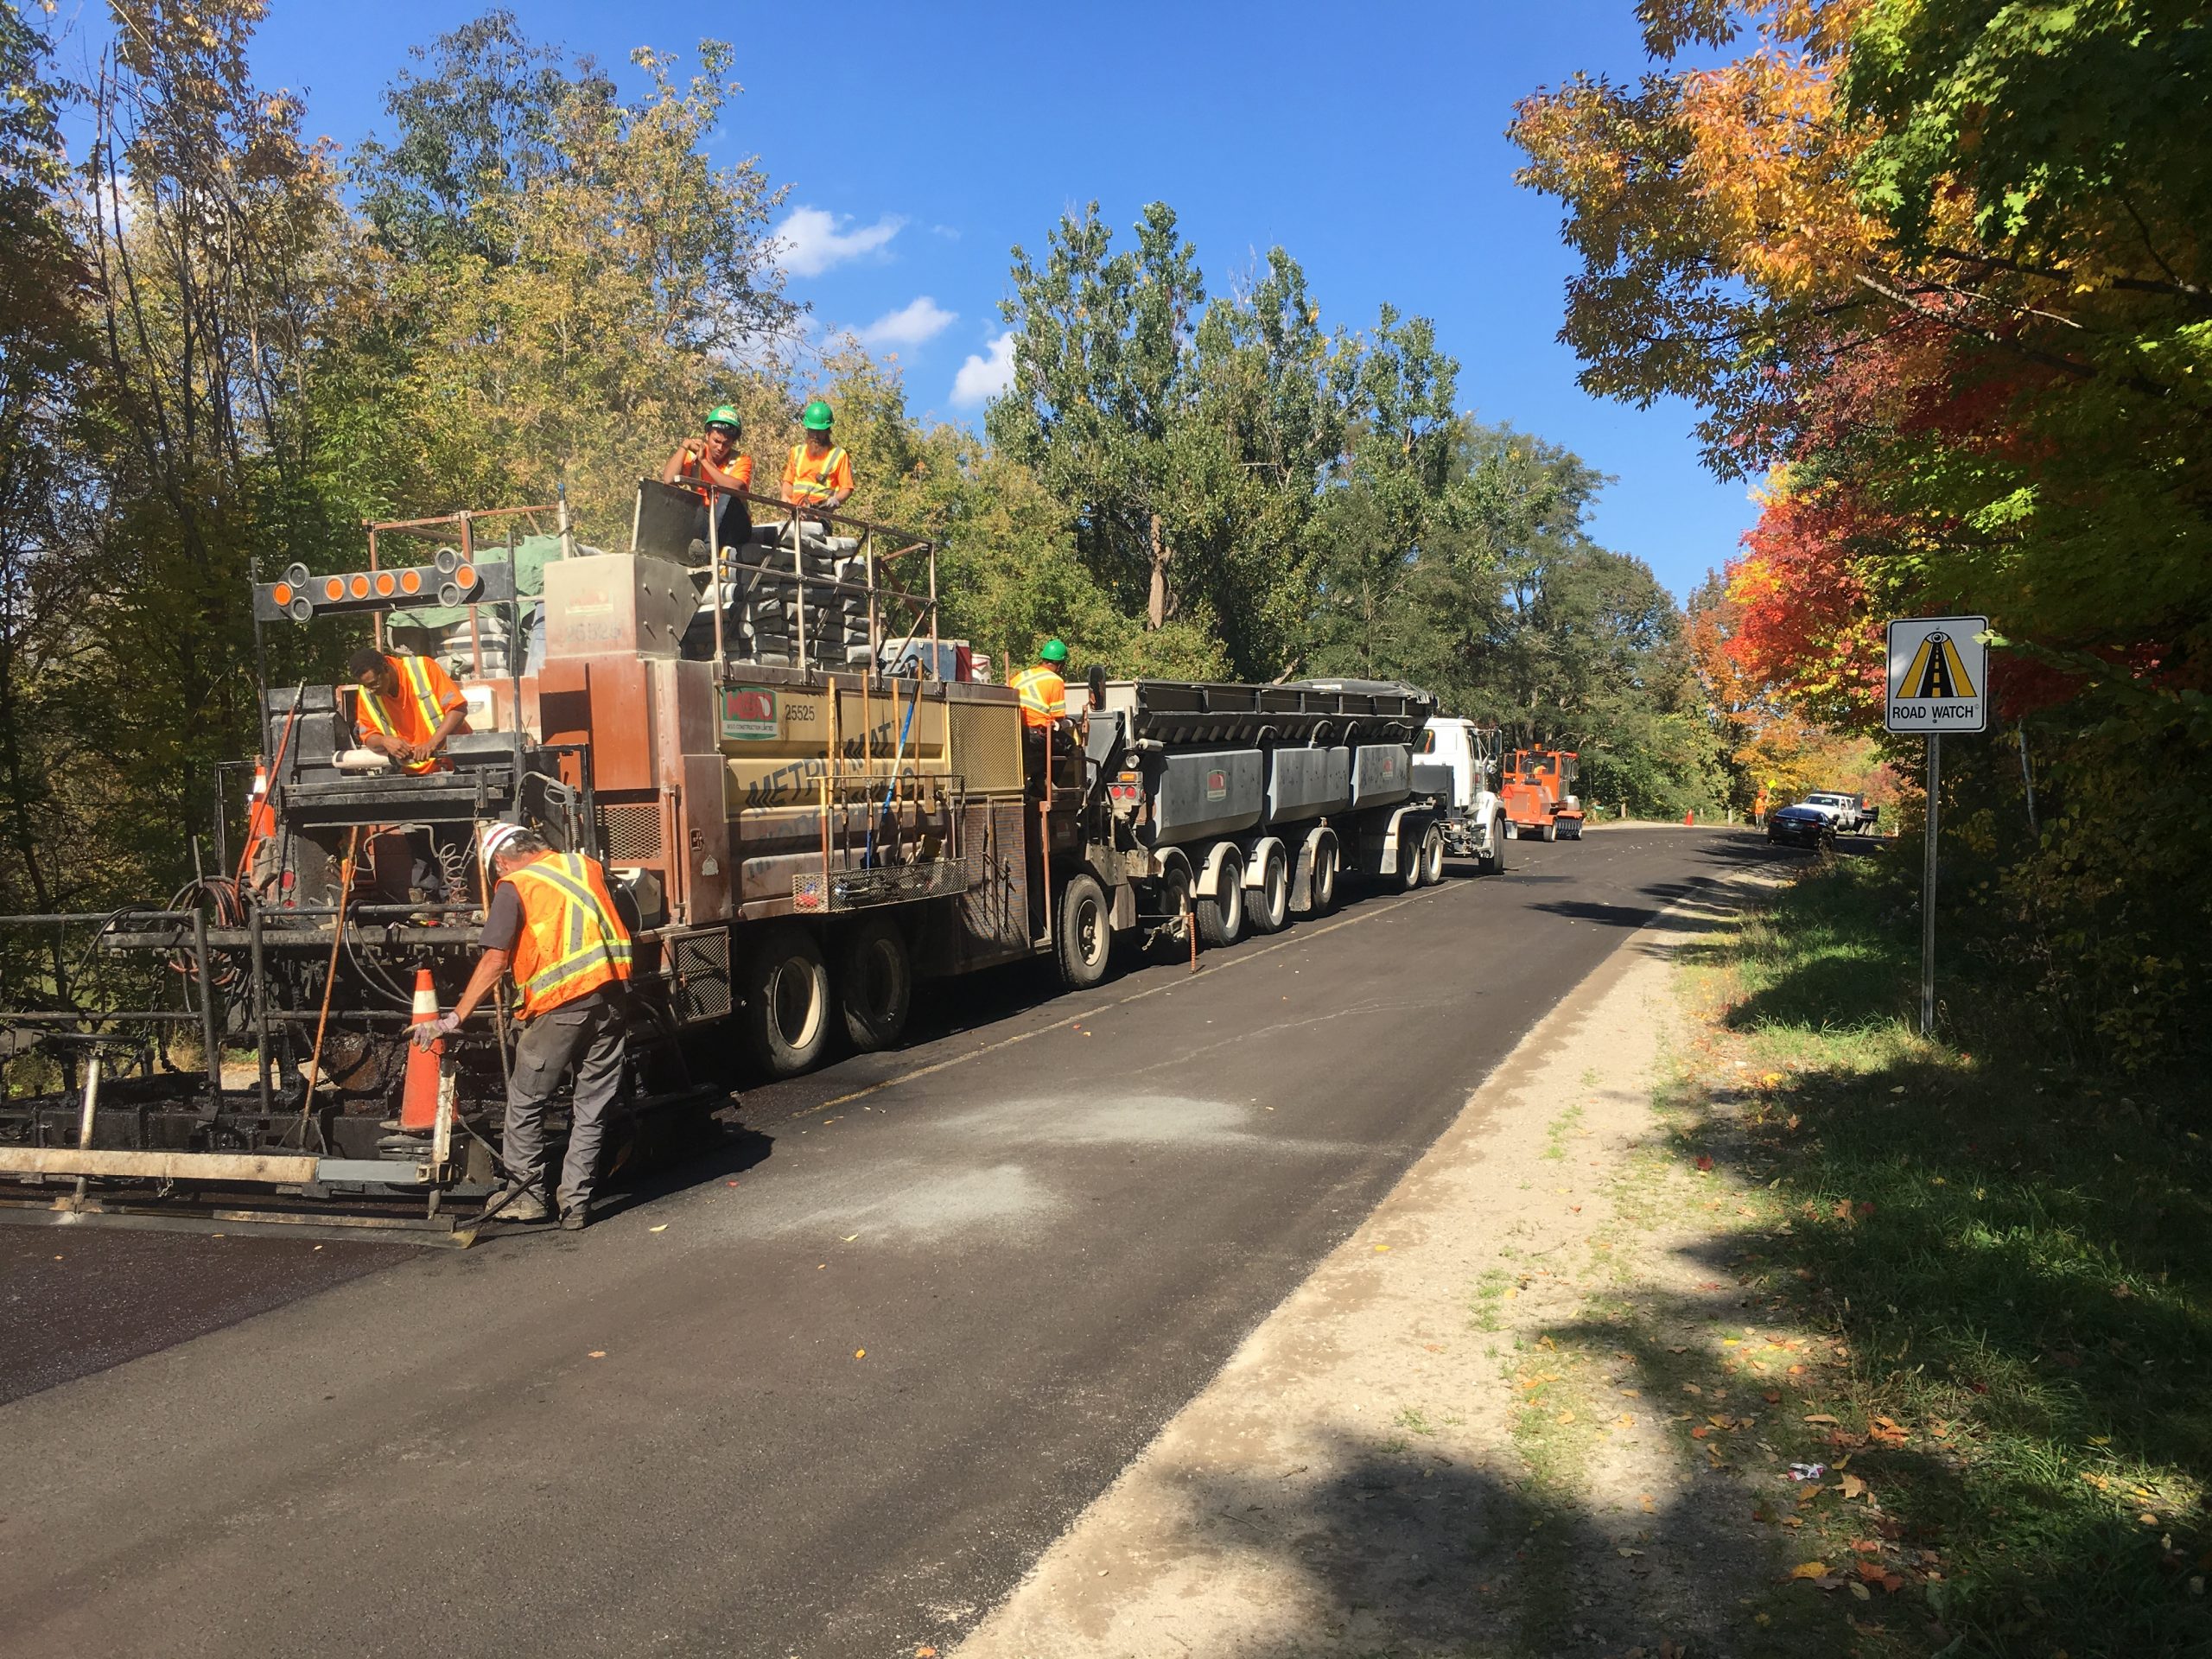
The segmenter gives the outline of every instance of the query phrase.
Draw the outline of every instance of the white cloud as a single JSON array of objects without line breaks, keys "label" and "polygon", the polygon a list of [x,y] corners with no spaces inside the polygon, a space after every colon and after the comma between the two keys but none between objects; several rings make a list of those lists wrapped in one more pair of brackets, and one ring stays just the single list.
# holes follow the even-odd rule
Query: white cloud
[{"label": "white cloud", "polygon": [[777,263],[785,272],[800,276],[816,276],[838,265],[881,251],[896,235],[906,221],[899,216],[887,215],[872,225],[847,229],[853,223],[849,215],[839,216],[813,207],[795,207],[772,232],[778,245]]},{"label": "white cloud", "polygon": [[957,313],[938,307],[931,296],[922,296],[899,309],[885,314],[867,326],[851,331],[863,345],[872,349],[917,346],[936,336],[957,320]]},{"label": "white cloud", "polygon": [[984,403],[1007,391],[1014,381],[1014,335],[1010,330],[987,341],[987,355],[969,354],[957,373],[950,396],[954,406],[972,407]]}]

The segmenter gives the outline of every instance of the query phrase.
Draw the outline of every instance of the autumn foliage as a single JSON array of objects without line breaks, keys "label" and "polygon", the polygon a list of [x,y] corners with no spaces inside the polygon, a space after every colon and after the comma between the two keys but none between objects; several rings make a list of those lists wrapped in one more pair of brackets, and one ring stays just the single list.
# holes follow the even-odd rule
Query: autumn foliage
[{"label": "autumn foliage", "polygon": [[1707,460],[1723,474],[1766,475],[1764,513],[1730,569],[1708,664],[1725,656],[1745,738],[1785,747],[1791,721],[1844,734],[1879,730],[1882,625],[1891,616],[1973,611],[1992,617],[1999,731],[1946,754],[1961,855],[1985,864],[2002,933],[1991,955],[2029,976],[2062,1030],[2131,1065],[2204,1040],[2204,1009],[2175,993],[2212,970],[2212,888],[2186,840],[2212,787],[2212,316],[2202,227],[2212,223],[2212,48],[2199,9],[2166,0],[2000,6],[1987,0],[1650,0],[1639,10],[1655,67],[1633,85],[1583,77],[1523,101],[1512,131],[1529,156],[1523,181],[1560,198],[1582,269],[1570,283],[1566,329],[1590,390],[1640,403],[1676,395],[1698,404]]}]

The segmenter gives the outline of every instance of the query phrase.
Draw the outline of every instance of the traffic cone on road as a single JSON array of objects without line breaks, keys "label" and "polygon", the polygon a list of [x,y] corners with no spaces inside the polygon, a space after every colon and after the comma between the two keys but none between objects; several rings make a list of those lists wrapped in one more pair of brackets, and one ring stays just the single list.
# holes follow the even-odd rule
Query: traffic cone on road
[{"label": "traffic cone on road", "polygon": [[1694,811],[1693,810],[1686,811],[1682,823],[1686,826],[1694,826]]},{"label": "traffic cone on road", "polygon": [[[429,1131],[435,1126],[443,1046],[442,1039],[426,1049],[414,1043],[410,1028],[400,1123],[403,1131]],[[410,1027],[435,1023],[440,1014],[430,969],[418,969],[413,995]]]}]

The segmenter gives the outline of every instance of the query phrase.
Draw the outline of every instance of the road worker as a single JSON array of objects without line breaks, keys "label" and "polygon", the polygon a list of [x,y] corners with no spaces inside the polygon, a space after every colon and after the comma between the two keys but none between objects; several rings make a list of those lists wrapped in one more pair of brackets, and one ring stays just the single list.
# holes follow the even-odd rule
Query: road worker
[{"label": "road worker", "polygon": [[1066,688],[1064,675],[1069,655],[1067,645],[1058,638],[1052,638],[1039,648],[1037,663],[1016,674],[1009,683],[1020,697],[1026,750],[1032,775],[1042,778],[1048,738],[1071,728],[1066,712]]},{"label": "road worker", "polygon": [[747,541],[752,526],[747,506],[740,494],[721,493],[716,507],[717,492],[744,492],[751,489],[754,465],[752,456],[736,452],[742,432],[742,420],[735,408],[725,404],[710,410],[704,418],[702,436],[685,440],[664,467],[661,482],[693,488],[702,501],[694,534],[702,555],[709,537],[709,512],[714,510],[715,545],[728,548]]},{"label": "road worker", "polygon": [[414,655],[391,657],[372,646],[364,646],[347,660],[347,675],[360,687],[356,721],[362,747],[389,756],[402,770],[415,775],[450,767],[451,763],[438,753],[450,736],[467,731],[465,698],[447,672],[432,658]]},{"label": "road worker", "polygon": [[416,1039],[425,1046],[459,1028],[506,972],[518,990],[520,1032],[510,1074],[501,1154],[509,1182],[487,1205],[485,1219],[529,1223],[549,1217],[545,1111],[566,1073],[574,1069],[570,1133],[556,1198],[562,1229],[578,1231],[588,1224],[609,1111],[621,1088],[626,1055],[623,1001],[632,969],[632,941],[616,911],[601,865],[581,855],[558,853],[520,824],[486,825],[479,838],[480,851],[493,893],[480,943],[483,953],[452,1012],[416,1028]]},{"label": "road worker", "polygon": [[818,398],[806,404],[800,420],[806,435],[804,442],[790,448],[782,481],[783,500],[795,507],[827,514],[836,512],[852,494],[855,483],[847,451],[833,443],[831,406]]}]

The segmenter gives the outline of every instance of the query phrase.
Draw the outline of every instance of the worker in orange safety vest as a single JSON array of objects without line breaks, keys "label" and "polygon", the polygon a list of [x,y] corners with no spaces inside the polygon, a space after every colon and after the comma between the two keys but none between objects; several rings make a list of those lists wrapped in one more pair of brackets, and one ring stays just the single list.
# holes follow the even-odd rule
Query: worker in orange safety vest
[{"label": "worker in orange safety vest", "polygon": [[783,500],[795,507],[833,514],[852,494],[855,482],[847,451],[835,444],[832,436],[833,416],[830,404],[817,398],[805,406],[800,421],[807,435],[804,442],[790,448],[782,481]]},{"label": "worker in orange safety vest", "polygon": [[548,1218],[545,1109],[572,1066],[571,1130],[556,1197],[562,1229],[576,1231],[587,1225],[609,1111],[620,1093],[626,1058],[624,991],[632,972],[632,943],[596,861],[557,851],[519,824],[486,825],[478,842],[492,894],[480,941],[482,955],[452,1012],[415,1028],[416,1040],[426,1046],[457,1029],[501,979],[511,973],[518,992],[520,1032],[510,1074],[501,1154],[509,1183],[486,1207],[486,1219],[531,1223]]},{"label": "worker in orange safety vest", "polygon": [[[736,408],[725,404],[710,410],[704,419],[702,437],[685,440],[665,464],[660,479],[663,483],[691,488],[702,502],[694,540],[702,543],[709,538],[709,512],[715,512],[715,545],[728,549],[748,541],[753,521],[741,493],[751,490],[754,469],[753,459],[735,450],[742,431],[742,420]],[[693,550],[703,557],[708,550],[702,544]]]},{"label": "worker in orange safety vest", "polygon": [[1038,662],[1014,676],[1009,683],[1020,697],[1027,768],[1033,781],[1042,783],[1056,734],[1068,728],[1065,670],[1069,654],[1066,644],[1054,637],[1039,647]]},{"label": "worker in orange safety vest", "polygon": [[347,663],[347,675],[360,686],[356,718],[362,747],[387,755],[407,773],[420,774],[451,767],[437,753],[450,736],[467,731],[466,700],[448,674],[433,659],[416,655],[392,657],[370,645],[355,652]]}]

